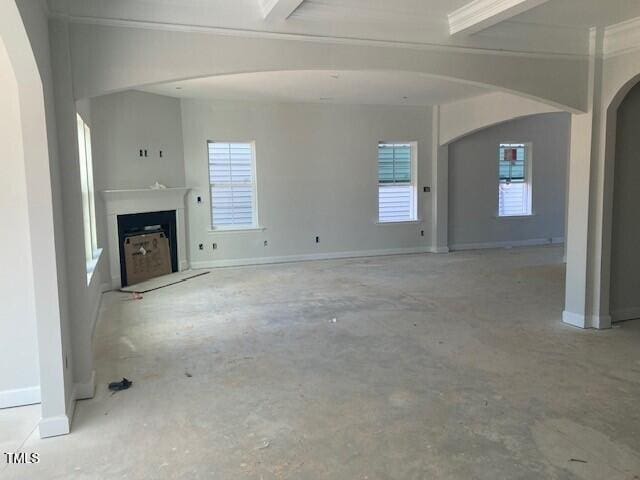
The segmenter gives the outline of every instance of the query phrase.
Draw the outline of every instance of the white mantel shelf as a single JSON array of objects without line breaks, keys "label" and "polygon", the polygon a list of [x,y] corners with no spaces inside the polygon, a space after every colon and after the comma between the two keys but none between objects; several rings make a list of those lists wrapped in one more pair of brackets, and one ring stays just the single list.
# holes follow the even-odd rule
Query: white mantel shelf
[{"label": "white mantel shelf", "polygon": [[107,215],[117,215],[135,213],[142,213],[156,211],[184,209],[184,198],[190,189],[186,187],[170,187],[162,189],[150,189],[152,188],[140,189],[104,190],[101,193],[105,203]]},{"label": "white mantel shelf", "polygon": [[178,259],[179,269],[181,271],[189,268],[186,251],[185,198],[187,194],[191,189],[187,187],[169,187],[161,189],[144,188],[140,189],[105,190],[101,192],[105,205],[107,219],[110,269],[112,288],[121,288],[120,265],[120,252],[117,217],[121,215],[176,210],[176,224]]}]

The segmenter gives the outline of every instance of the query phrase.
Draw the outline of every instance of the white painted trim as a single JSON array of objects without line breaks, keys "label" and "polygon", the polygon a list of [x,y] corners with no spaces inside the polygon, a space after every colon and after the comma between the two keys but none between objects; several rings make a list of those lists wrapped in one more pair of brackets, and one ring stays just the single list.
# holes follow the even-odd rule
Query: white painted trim
[{"label": "white painted trim", "polygon": [[100,293],[98,294],[98,298],[95,304],[91,313],[90,321],[91,335],[91,341],[93,341],[96,326],[102,301],[103,291],[102,293],[103,283],[100,287]]},{"label": "white painted trim", "polygon": [[588,58],[588,54],[548,52],[550,51],[532,51],[501,49],[422,42],[407,42],[361,38],[315,35],[296,33],[284,33],[197,25],[122,19],[115,19],[99,17],[69,15],[54,11],[50,17],[66,20],[72,23],[116,27],[175,31],[179,32],[198,33],[265,39],[270,39],[325,43],[337,45],[351,45],[381,47],[403,48],[421,50],[484,54],[516,57],[546,59],[564,59],[571,60]]},{"label": "white painted trim", "polygon": [[[68,434],[70,431],[70,418],[68,414],[59,416],[40,419],[39,428],[39,432],[40,438],[48,438]],[[73,405],[72,410],[75,406],[75,400],[72,400]]]},{"label": "white painted trim", "polygon": [[550,0],[474,0],[466,5],[452,12],[448,16],[450,34],[474,34],[545,3]]},{"label": "white painted trim", "polygon": [[260,257],[237,259],[191,262],[192,269],[201,269],[225,267],[260,265],[309,261],[340,259],[410,254],[431,253],[431,247],[419,247],[390,249],[370,250],[343,252],[332,252],[316,254],[308,254],[292,255],[273,257]]},{"label": "white painted trim", "polygon": [[450,251],[463,251],[468,250],[491,249],[522,247],[532,246],[551,245],[561,244],[564,243],[564,238],[560,237],[553,237],[551,238],[545,238],[522,240],[478,243],[456,244],[449,247]]},{"label": "white painted trim", "polygon": [[219,235],[220,234],[224,235],[225,234],[233,234],[256,233],[260,233],[266,231],[266,227],[256,226],[258,227],[240,228],[210,228],[207,233]]},{"label": "white painted trim", "polygon": [[446,254],[450,252],[450,249],[447,247],[437,247],[435,246],[430,248],[430,253],[439,254]]},{"label": "white painted trim", "polygon": [[604,39],[603,54],[605,58],[617,56],[640,49],[640,16],[606,28],[604,34]]},{"label": "white painted trim", "polygon": [[262,0],[261,2],[264,19],[269,22],[282,21],[288,19],[300,6],[304,0]]},{"label": "white painted trim", "polygon": [[0,409],[16,407],[28,405],[37,404],[41,402],[41,394],[39,385],[25,388],[1,391],[0,392]]},{"label": "white painted trim", "polygon": [[632,320],[640,319],[640,307],[634,307],[636,308],[631,308],[616,310],[611,313],[611,319],[613,323],[625,321]]},{"label": "white painted trim", "polygon": [[95,370],[91,372],[91,376],[88,382],[74,384],[74,400],[81,400],[90,399],[94,397],[95,393]]},{"label": "white painted trim", "polygon": [[592,315],[591,320],[591,325],[590,323],[591,328],[603,330],[604,329],[608,329],[612,327],[612,317],[608,315]]},{"label": "white painted trim", "polygon": [[569,325],[579,328],[585,329],[591,327],[586,323],[586,319],[585,315],[569,312],[565,310],[562,315],[562,322]]}]

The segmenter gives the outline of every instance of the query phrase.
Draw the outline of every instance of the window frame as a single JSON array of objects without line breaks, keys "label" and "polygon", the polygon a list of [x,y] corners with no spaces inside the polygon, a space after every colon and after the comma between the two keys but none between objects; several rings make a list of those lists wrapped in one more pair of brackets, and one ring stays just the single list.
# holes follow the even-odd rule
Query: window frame
[{"label": "window frame", "polygon": [[[209,232],[221,233],[246,232],[264,230],[259,224],[258,197],[257,156],[255,140],[248,141],[246,140],[207,140],[206,147],[206,159],[208,188],[209,192],[208,198],[209,206]],[[211,183],[210,170],[209,144],[245,144],[251,146],[251,164],[252,180],[251,184],[230,184],[227,186],[246,186],[251,185],[252,189],[252,224],[248,226],[231,225],[219,226],[214,225],[213,208],[213,189],[216,185]]]},{"label": "window frame", "polygon": [[[533,142],[511,141],[509,142],[500,142],[498,145],[498,160],[497,164],[498,190],[496,212],[496,217],[500,219],[510,219],[527,218],[535,216],[533,201]],[[527,212],[513,215],[506,215],[501,213],[500,208],[500,187],[504,183],[500,177],[500,162],[502,161],[500,153],[503,146],[523,146],[525,151],[524,181],[522,183],[525,187],[525,193],[527,204]]]},{"label": "window frame", "polygon": [[[377,197],[377,208],[376,223],[379,225],[388,225],[414,223],[420,223],[420,217],[418,197],[418,141],[414,140],[410,141],[398,141],[380,140],[376,146],[376,175]],[[410,182],[388,183],[381,183],[379,171],[379,147],[384,144],[391,145],[409,145],[411,153],[410,170],[411,177]],[[411,202],[409,219],[397,220],[382,220],[380,217],[380,187],[388,186],[403,185],[411,187]]]},{"label": "window frame", "polygon": [[91,128],[77,111],[76,114],[76,130],[78,150],[78,166],[79,166],[81,198],[83,215],[83,229],[86,271],[87,273],[87,284],[89,284],[101,253],[102,249],[98,247],[97,236],[97,223],[95,205],[95,187],[93,167],[91,136]]}]

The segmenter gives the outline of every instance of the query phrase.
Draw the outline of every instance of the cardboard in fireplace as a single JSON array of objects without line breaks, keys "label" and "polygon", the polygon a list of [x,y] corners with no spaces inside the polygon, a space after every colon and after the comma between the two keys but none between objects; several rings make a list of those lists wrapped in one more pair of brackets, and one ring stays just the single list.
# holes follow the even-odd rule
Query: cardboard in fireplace
[{"label": "cardboard in fireplace", "polygon": [[157,233],[145,234],[130,236],[126,238],[124,246],[126,270],[128,283],[134,285],[152,278],[168,274],[172,272],[169,243],[166,236],[162,231]]},{"label": "cardboard in fireplace", "polygon": [[154,277],[178,271],[176,223],[176,211],[159,211],[131,214],[118,215],[117,219],[118,223],[119,247],[121,275],[121,283],[123,287],[136,284]]}]

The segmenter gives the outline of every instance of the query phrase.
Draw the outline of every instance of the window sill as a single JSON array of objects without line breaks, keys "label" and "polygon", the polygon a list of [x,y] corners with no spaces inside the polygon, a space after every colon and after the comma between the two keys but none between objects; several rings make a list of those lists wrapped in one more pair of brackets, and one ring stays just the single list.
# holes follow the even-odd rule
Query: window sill
[{"label": "window sill", "polygon": [[506,216],[494,215],[494,218],[498,220],[512,220],[510,219],[516,220],[520,220],[532,218],[537,216],[537,214],[533,213],[532,214],[526,215],[520,215]]},{"label": "window sill", "polygon": [[86,263],[87,279],[87,285],[90,285],[92,278],[102,254],[103,250],[102,248],[97,248],[93,253],[93,258]]},{"label": "window sill", "polygon": [[213,229],[209,229],[209,233],[218,234],[234,234],[251,233],[262,232],[266,230],[266,227],[250,227],[248,228],[227,228]]},{"label": "window sill", "polygon": [[405,224],[410,225],[421,224],[424,222],[421,220],[408,220],[406,221],[390,221],[386,222],[376,221],[377,226],[378,225],[401,225]]}]

